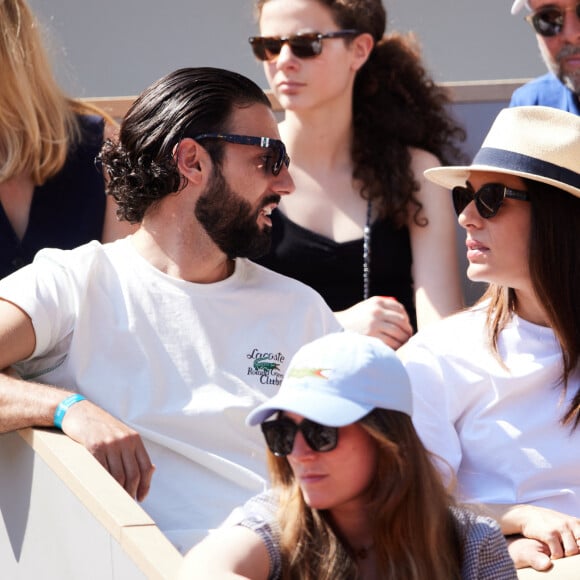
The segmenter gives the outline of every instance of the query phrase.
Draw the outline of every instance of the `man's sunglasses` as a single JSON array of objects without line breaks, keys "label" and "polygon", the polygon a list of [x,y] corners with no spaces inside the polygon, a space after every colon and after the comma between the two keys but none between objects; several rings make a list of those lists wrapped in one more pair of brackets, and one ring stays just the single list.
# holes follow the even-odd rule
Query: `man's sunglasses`
[{"label": "man's sunglasses", "polygon": [[248,38],[250,44],[251,44],[254,55],[261,61],[270,61],[275,59],[279,55],[284,44],[288,44],[293,54],[299,58],[312,58],[322,53],[322,39],[342,38],[352,36],[359,34],[357,30],[349,29],[326,33],[306,33],[285,37],[264,37],[258,36]]},{"label": "man's sunglasses", "polygon": [[288,168],[290,163],[290,159],[286,151],[284,143],[280,140],[274,138],[216,133],[205,133],[191,137],[197,141],[208,139],[217,139],[236,144],[256,146],[270,150],[272,154],[268,159],[265,169],[266,174],[269,170],[275,177],[279,174],[284,164]]},{"label": "man's sunglasses", "polygon": [[538,34],[544,37],[550,37],[555,36],[561,33],[563,29],[565,16],[566,12],[571,11],[575,12],[576,18],[580,19],[580,2],[574,8],[570,8],[566,10],[556,7],[549,7],[541,8],[526,17],[527,20]]},{"label": "man's sunglasses", "polygon": [[265,438],[268,447],[273,454],[280,457],[285,457],[291,453],[294,445],[296,434],[300,431],[309,447],[316,452],[326,452],[331,451],[336,448],[338,440],[338,428],[325,426],[307,419],[303,420],[298,424],[286,417],[283,417],[278,419],[262,423],[261,428]]},{"label": "man's sunglasses", "polygon": [[529,196],[527,192],[519,190],[511,189],[500,183],[489,183],[484,185],[476,192],[469,183],[465,186],[457,186],[452,189],[452,196],[455,212],[459,216],[470,202],[474,201],[477,210],[481,217],[487,219],[494,217],[498,212],[505,198],[509,198],[524,201],[529,201]]}]

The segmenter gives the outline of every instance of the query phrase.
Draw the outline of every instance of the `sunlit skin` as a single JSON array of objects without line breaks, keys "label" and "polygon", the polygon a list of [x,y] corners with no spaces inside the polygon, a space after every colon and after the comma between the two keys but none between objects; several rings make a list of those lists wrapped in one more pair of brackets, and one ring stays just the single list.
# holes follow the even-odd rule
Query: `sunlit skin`
[{"label": "sunlit skin", "polygon": [[[333,524],[345,541],[354,549],[369,548],[372,544],[371,515],[368,508],[369,499],[368,490],[376,474],[376,468],[378,450],[377,445],[370,435],[360,424],[356,423],[339,428],[337,447],[330,452],[316,452],[309,447],[301,432],[297,432],[292,452],[286,457],[301,489],[305,502],[313,509],[328,510]],[[375,556],[372,552],[370,557],[359,562],[359,568],[364,577],[373,578],[377,568]],[[303,420],[302,416],[289,412],[283,414],[298,424]]]},{"label": "sunlit skin", "polygon": [[578,0],[530,0],[529,5],[533,12],[543,7],[556,7],[566,11],[563,30],[560,34],[550,37],[546,37],[536,34],[539,48],[547,67],[576,94],[580,94],[580,19],[576,17],[574,10]]},{"label": "sunlit skin", "polygon": [[[278,161],[278,153],[274,150],[255,146],[222,141],[225,162],[243,153],[239,148],[246,149],[248,156],[246,170],[238,181],[257,175],[261,181],[270,181],[270,178],[277,178],[270,190],[256,201],[254,195],[247,195],[256,190],[256,185],[244,184],[244,190],[231,186],[226,179],[222,165],[215,165],[203,194],[198,198],[195,207],[195,216],[200,224],[220,250],[229,257],[243,257],[256,258],[268,252],[271,242],[271,212],[276,208],[282,196],[290,192],[288,181],[289,175],[286,167],[275,177],[272,172],[272,165]],[[259,130],[245,122],[246,108],[241,108],[233,120],[233,127],[241,126],[241,130]],[[260,112],[267,111],[266,119],[271,119],[272,113],[262,105],[257,105]],[[230,146],[238,150],[233,152],[228,152]],[[202,146],[205,140],[200,139]],[[224,207],[229,209],[224,213]],[[261,134],[252,136],[266,136]],[[253,164],[254,170],[250,170]]]},{"label": "sunlit skin", "polygon": [[[267,150],[263,148],[229,143],[224,143],[224,155],[222,163],[222,172],[227,184],[235,184],[235,192],[251,204],[258,216],[257,222],[260,227],[271,227],[270,213],[276,206],[275,202],[264,205],[267,198],[273,195],[286,195],[294,191],[294,184],[284,164],[278,176],[264,170],[265,159],[269,154]],[[234,134],[253,136],[261,136],[280,139],[276,120],[271,110],[264,105],[255,104],[251,106],[237,109],[234,114],[227,132]]]},{"label": "sunlit skin", "polygon": [[[529,202],[506,198],[497,214],[493,218],[485,219],[479,215],[474,202],[469,203],[458,218],[458,222],[466,231],[467,258],[469,262],[467,274],[471,280],[498,284],[518,289],[529,289],[531,284],[528,266],[528,253],[531,213]],[[501,183],[514,189],[525,190],[523,181],[515,176],[483,172],[472,172],[467,180],[476,191],[486,183]]]},{"label": "sunlit skin", "polygon": [[[290,171],[296,185],[296,194],[281,201],[280,209],[286,218],[303,228],[338,244],[362,241],[369,205],[360,192],[364,184],[353,178],[354,164],[351,148],[353,127],[353,95],[356,76],[367,61],[374,47],[374,38],[367,32],[347,38],[323,39],[321,54],[311,58],[297,58],[286,43],[276,58],[263,63],[266,79],[285,112],[279,128],[292,160]],[[418,224],[409,213],[408,223],[413,261],[411,267],[414,286],[417,323],[420,328],[456,310],[462,303],[456,257],[453,247],[455,230],[450,202],[441,188],[425,181],[423,174],[425,169],[439,165],[438,159],[426,151],[410,148],[411,168],[419,188],[414,194],[422,205],[421,216],[429,221],[427,228]],[[414,332],[405,306],[398,301],[377,295],[364,299],[361,287],[361,301],[335,314],[344,328],[377,337],[393,348],[399,348]],[[262,5],[258,23],[260,35],[268,37],[289,37],[308,32],[328,33],[342,29],[325,3],[314,0],[269,0]],[[371,216],[371,222],[377,219],[378,202]],[[444,202],[437,201],[439,194],[445,198]]]},{"label": "sunlit skin", "polygon": [[[183,138],[176,149],[175,156],[179,171],[186,181],[185,187],[178,192],[164,198],[163,203],[152,206],[143,218],[141,226],[133,236],[134,247],[154,266],[169,275],[197,283],[212,283],[222,280],[232,273],[232,263],[195,218],[196,205],[215,178],[214,164],[202,142],[198,143],[190,138]],[[265,157],[269,154],[267,150],[256,146],[234,144],[225,142],[223,146],[223,157],[221,163],[221,174],[230,188],[251,206],[258,228],[271,227],[270,213],[277,205],[271,201],[273,195],[283,197],[294,190],[294,184],[287,167],[283,166],[277,176],[264,169]],[[224,132],[238,134],[279,138],[279,132],[274,115],[268,105],[254,104],[248,107],[234,109]],[[173,224],[172,228],[163,227],[168,222]]]},{"label": "sunlit skin", "polygon": [[[367,490],[375,474],[377,450],[374,439],[357,423],[339,428],[338,446],[330,452],[316,452],[309,447],[301,432],[297,432],[292,452],[287,458],[293,472],[301,488],[306,503],[314,509],[328,509],[335,514],[345,511],[357,511],[366,512]],[[304,417],[292,413],[283,414],[298,424]]]},{"label": "sunlit skin", "polygon": [[[288,218],[303,227],[339,243],[361,239],[367,204],[361,197],[352,178],[352,163],[350,147],[352,124],[352,95],[356,73],[365,62],[372,44],[372,38],[367,33],[348,42],[343,39],[327,39],[322,41],[322,53],[312,58],[297,58],[286,43],[275,60],[264,63],[264,70],[269,84],[285,111],[285,118],[278,127],[293,159],[291,173],[296,183],[297,191],[293,199],[282,200],[280,207]],[[340,30],[328,8],[314,0],[270,0],[263,5],[259,23],[260,35],[285,37],[307,32],[327,32]],[[363,41],[366,36],[371,42],[367,51],[356,49]]]},{"label": "sunlit skin", "polygon": [[[283,45],[281,52],[275,60],[263,63],[265,74],[272,89],[285,110],[307,110],[313,108],[343,106],[343,101],[352,99],[352,86],[356,72],[364,62],[350,44],[341,39],[325,39],[323,43],[322,53],[314,58],[299,59],[292,53],[288,44]],[[310,0],[276,0],[267,2],[263,7],[259,23],[261,36],[279,36],[284,37],[306,32],[331,32],[339,29],[327,8],[317,2]]]},{"label": "sunlit skin", "polygon": [[[517,297],[517,313],[530,322],[544,325],[548,323],[546,315],[534,292],[530,275],[528,254],[531,225],[531,206],[529,202],[506,198],[496,215],[489,219],[482,218],[477,211],[474,202],[469,203],[458,217],[459,225],[466,230],[466,255],[469,263],[467,271],[468,278],[474,281],[492,283],[514,289]],[[524,183],[518,176],[489,172],[473,172],[468,176],[468,181],[476,191],[487,183],[501,183],[513,189],[526,190]]]}]

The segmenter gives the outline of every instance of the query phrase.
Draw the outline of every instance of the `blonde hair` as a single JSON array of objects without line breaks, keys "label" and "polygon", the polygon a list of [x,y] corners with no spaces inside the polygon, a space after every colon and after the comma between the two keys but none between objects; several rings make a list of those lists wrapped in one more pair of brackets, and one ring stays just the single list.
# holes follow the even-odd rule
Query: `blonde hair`
[{"label": "blonde hair", "polygon": [[[408,416],[401,412],[376,409],[358,422],[370,434],[378,448],[377,472],[370,489],[368,510],[373,531],[374,547],[380,566],[380,577],[386,580],[448,580],[459,579],[462,555],[458,535],[450,508],[453,503],[451,496],[444,487],[428,453],[420,441]],[[327,511],[312,509],[306,504],[286,457],[276,457],[268,451],[268,464],[272,483],[279,495],[279,510],[277,516],[280,524],[283,579],[318,580],[338,580],[359,578],[355,555],[333,527]]]},{"label": "blonde hair", "polygon": [[2,73],[2,81],[0,89],[0,183],[22,174],[30,175],[36,185],[42,184],[61,170],[71,147],[75,145],[81,137],[77,114],[95,113],[105,117],[99,109],[67,97],[60,88],[53,76],[49,61],[41,40],[38,22],[24,0],[0,0],[0,69]]}]

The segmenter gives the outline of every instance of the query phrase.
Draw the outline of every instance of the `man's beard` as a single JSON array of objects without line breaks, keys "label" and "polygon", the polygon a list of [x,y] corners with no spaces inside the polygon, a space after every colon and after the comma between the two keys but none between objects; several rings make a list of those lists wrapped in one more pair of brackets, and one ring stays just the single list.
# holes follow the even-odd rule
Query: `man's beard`
[{"label": "man's beard", "polygon": [[539,46],[542,57],[548,69],[567,87],[576,95],[580,95],[580,70],[576,70],[572,72],[565,72],[560,61],[564,58],[576,54],[580,55],[580,47],[571,45],[565,46],[554,59],[542,42],[539,42]]},{"label": "man's beard", "polygon": [[271,203],[279,203],[280,195],[272,195],[265,198],[258,209],[253,209],[250,203],[244,199],[228,186],[222,173],[218,167],[214,166],[213,172],[205,191],[198,200],[195,209],[195,216],[213,241],[230,259],[238,257],[257,258],[268,252],[271,245],[271,227],[260,228],[257,221],[262,208]]}]

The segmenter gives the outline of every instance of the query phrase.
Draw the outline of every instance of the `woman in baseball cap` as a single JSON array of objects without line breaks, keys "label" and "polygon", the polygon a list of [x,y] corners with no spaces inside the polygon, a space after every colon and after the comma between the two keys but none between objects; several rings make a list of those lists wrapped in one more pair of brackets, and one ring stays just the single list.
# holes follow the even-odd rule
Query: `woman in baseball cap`
[{"label": "woman in baseball cap", "polygon": [[180,578],[225,577],[228,573],[255,580],[282,578],[344,580],[367,578],[417,580],[427,578],[435,580],[517,578],[504,538],[495,522],[452,505],[452,501],[414,429],[411,419],[412,399],[408,375],[394,352],[377,338],[346,332],[328,335],[302,347],[293,358],[278,393],[248,415],[248,425],[260,425],[267,444],[272,490],[252,499],[230,519],[227,526],[211,534],[188,554]]},{"label": "woman in baseball cap", "polygon": [[580,553],[580,260],[580,117],[557,109],[537,106],[504,109],[499,114],[470,166],[427,169],[425,177],[450,189],[459,224],[466,232],[467,275],[472,281],[488,283],[484,295],[476,305],[422,331],[398,352],[411,378],[414,404],[413,421],[426,448],[445,460],[457,481],[458,501],[486,506],[481,510],[498,518],[504,534],[515,535],[509,550],[518,567],[551,568],[551,560]]}]

